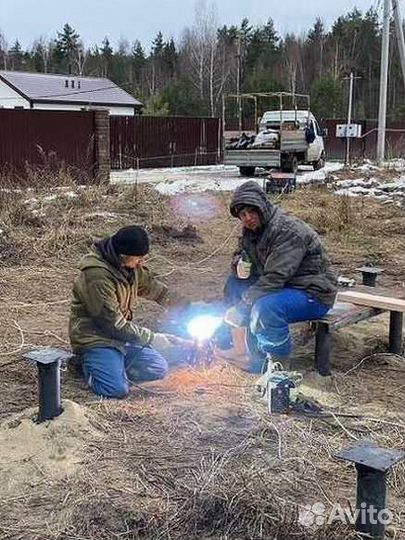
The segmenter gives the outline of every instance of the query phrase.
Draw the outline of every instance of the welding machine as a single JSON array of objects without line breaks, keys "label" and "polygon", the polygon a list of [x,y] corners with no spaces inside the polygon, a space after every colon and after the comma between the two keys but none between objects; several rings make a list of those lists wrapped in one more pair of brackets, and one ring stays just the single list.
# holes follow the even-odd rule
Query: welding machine
[{"label": "welding machine", "polygon": [[268,177],[264,179],[264,183],[263,187],[264,191],[268,194],[275,193],[289,193],[293,192],[296,188],[296,174],[292,172],[288,173],[284,172],[270,170],[268,174]]}]

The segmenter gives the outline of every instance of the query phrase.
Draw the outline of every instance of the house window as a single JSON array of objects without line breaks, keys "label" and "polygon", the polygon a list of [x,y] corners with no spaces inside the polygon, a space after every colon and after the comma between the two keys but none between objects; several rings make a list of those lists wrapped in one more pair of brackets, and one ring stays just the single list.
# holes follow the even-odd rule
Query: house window
[{"label": "house window", "polygon": [[71,88],[73,89],[75,86],[74,82],[76,81],[72,80],[71,83]]},{"label": "house window", "polygon": [[66,78],[65,83],[65,87],[68,88],[69,86],[69,82]]}]

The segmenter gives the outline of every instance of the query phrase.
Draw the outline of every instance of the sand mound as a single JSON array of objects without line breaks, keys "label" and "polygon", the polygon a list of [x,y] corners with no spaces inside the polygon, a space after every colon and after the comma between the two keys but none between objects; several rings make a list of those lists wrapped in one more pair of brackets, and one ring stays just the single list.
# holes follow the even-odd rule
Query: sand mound
[{"label": "sand mound", "polygon": [[101,436],[92,425],[83,407],[69,400],[63,400],[64,411],[60,416],[51,421],[38,424],[34,421],[37,410],[33,408],[28,409],[12,417],[0,426],[0,476],[2,480],[0,487],[0,497],[17,493],[27,488],[32,487],[44,481],[51,482],[72,474],[83,460],[86,444],[90,441]]}]

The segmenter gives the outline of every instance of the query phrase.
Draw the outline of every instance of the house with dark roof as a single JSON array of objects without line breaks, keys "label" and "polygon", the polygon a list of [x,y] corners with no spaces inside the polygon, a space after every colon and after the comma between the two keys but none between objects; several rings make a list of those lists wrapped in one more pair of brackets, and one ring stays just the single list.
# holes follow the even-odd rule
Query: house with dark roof
[{"label": "house with dark roof", "polygon": [[103,78],[10,71],[0,71],[0,108],[34,109],[51,110],[69,110],[76,111],[94,109],[107,109],[111,115],[133,115],[141,112],[142,103],[129,94],[107,78]]}]

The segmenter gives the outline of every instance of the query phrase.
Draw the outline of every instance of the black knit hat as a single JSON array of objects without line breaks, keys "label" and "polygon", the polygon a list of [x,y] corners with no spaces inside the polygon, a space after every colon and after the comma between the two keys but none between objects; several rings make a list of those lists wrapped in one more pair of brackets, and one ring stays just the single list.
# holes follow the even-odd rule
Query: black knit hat
[{"label": "black knit hat", "polygon": [[141,256],[146,255],[149,251],[149,240],[148,235],[145,229],[139,226],[133,225],[135,226],[128,226],[120,229],[111,237],[113,246],[115,251],[118,255],[132,255]]}]

